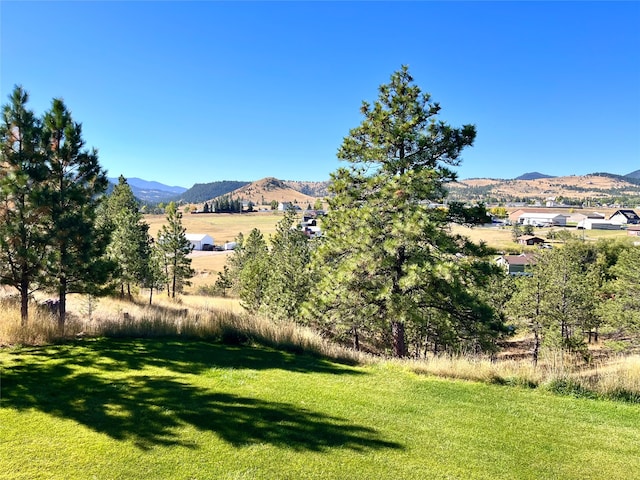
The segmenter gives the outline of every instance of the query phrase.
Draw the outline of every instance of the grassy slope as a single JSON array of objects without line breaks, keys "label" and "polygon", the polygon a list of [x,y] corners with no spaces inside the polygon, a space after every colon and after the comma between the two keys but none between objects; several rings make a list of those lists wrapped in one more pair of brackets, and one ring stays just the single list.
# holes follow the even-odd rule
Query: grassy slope
[{"label": "grassy slope", "polygon": [[87,340],[78,344],[0,351],[1,378],[0,423],[0,478],[121,479],[154,478],[289,479],[458,478],[506,478],[623,479],[640,470],[640,405],[553,396],[542,391],[420,377],[390,365],[349,367],[306,356],[296,356],[270,349],[227,346],[200,342],[142,340]]}]

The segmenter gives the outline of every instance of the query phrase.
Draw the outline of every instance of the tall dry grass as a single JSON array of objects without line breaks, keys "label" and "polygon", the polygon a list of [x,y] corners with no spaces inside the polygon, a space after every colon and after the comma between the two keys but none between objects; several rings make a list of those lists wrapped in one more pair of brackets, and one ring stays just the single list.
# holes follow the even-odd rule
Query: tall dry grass
[{"label": "tall dry grass", "polygon": [[384,359],[353,351],[323,338],[316,332],[292,322],[274,322],[262,317],[244,314],[235,300],[188,296],[177,302],[160,297],[150,306],[143,302],[132,302],[110,299],[89,302],[85,296],[69,296],[69,314],[64,333],[58,332],[56,318],[47,310],[34,303],[28,325],[20,326],[19,306],[14,299],[0,299],[0,346],[15,345],[39,345],[87,336],[124,337],[138,338],[163,337],[211,340],[234,344],[258,344],[297,353],[306,353],[345,363],[386,365],[410,370],[418,374],[490,383],[547,389],[554,392],[572,395],[640,402],[640,355],[611,357],[587,365],[558,351],[547,350],[535,367],[527,360],[493,360],[485,357],[465,355],[455,356],[443,355],[421,360]]},{"label": "tall dry grass", "polygon": [[111,298],[91,299],[78,295],[70,295],[67,302],[68,314],[64,332],[58,331],[56,318],[45,308],[33,302],[29,320],[26,326],[21,326],[19,307],[14,300],[2,299],[0,319],[0,345],[39,345],[84,337],[168,338],[203,339],[235,344],[258,344],[297,353],[306,353],[353,364],[365,362],[365,355],[340,346],[325,339],[310,329],[291,322],[273,322],[263,317],[248,315],[241,311],[238,302],[230,299],[192,298],[183,297],[180,301],[169,300],[165,297],[159,297],[152,306],[142,302],[130,302]]},{"label": "tall dry grass", "polygon": [[575,357],[556,351],[547,351],[537,366],[526,360],[505,360],[493,361],[488,358],[473,356],[454,356],[444,355],[432,357],[426,360],[390,360],[400,364],[418,374],[426,374],[440,377],[543,389],[558,393],[584,397],[621,400],[640,403],[640,355],[617,356],[596,361],[590,364],[576,362]]}]

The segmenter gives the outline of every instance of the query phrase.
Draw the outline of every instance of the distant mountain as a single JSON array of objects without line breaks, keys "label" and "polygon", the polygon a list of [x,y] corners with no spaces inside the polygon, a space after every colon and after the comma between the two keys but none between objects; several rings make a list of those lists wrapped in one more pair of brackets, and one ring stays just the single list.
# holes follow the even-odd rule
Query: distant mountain
[{"label": "distant mountain", "polygon": [[459,181],[449,185],[449,200],[468,202],[501,203],[516,202],[531,203],[537,201],[544,205],[550,199],[561,199],[564,203],[580,204],[586,200],[597,202],[601,199],[606,203],[628,199],[640,198],[640,179],[629,178],[606,173],[594,173],[589,175],[579,176],[549,177],[530,180],[471,179]]},{"label": "distant mountain", "polygon": [[314,197],[320,198],[329,196],[328,186],[330,182],[328,181],[317,182],[305,181],[293,181],[285,180],[283,183],[287,186],[301,193]]},{"label": "distant mountain", "polygon": [[[178,186],[168,186],[158,182],[152,181],[148,181],[138,178],[132,177],[134,178],[127,178],[127,182],[136,198],[145,203],[156,203],[177,200],[178,196],[187,190],[186,188]],[[118,184],[119,179],[114,177],[108,179],[110,183],[114,185]]]},{"label": "distant mountain", "polygon": [[634,178],[633,174],[640,173],[640,169],[639,171],[623,176],[622,175],[612,174],[604,172],[601,172],[590,174],[594,176],[599,176],[609,178],[623,182],[632,183],[630,184],[640,185],[640,176]]},{"label": "distant mountain", "polygon": [[514,179],[515,180],[535,180],[545,178],[554,178],[553,176],[547,175],[537,172],[529,172],[531,173],[526,173]]},{"label": "distant mountain", "polygon": [[298,204],[303,208],[308,204],[314,205],[316,197],[303,193],[289,186],[289,181],[283,181],[272,177],[268,177],[263,179],[247,184],[236,190],[229,193],[233,197],[252,202],[256,205],[267,205],[273,201],[282,202],[290,202]]},{"label": "distant mountain", "polygon": [[[127,178],[127,182],[130,186],[134,186],[140,189],[147,190],[154,190],[170,192],[176,194],[180,194],[188,190],[187,188],[180,186],[168,186],[158,182],[154,181],[149,181],[139,178],[133,177],[131,178]],[[114,179],[116,184],[118,179]]]},{"label": "distant mountain", "polygon": [[626,175],[624,175],[625,178],[629,178],[640,179],[640,170],[636,170],[636,171],[630,173]]},{"label": "distant mountain", "polygon": [[249,184],[249,182],[243,181],[217,181],[208,183],[194,185],[180,195],[180,199],[188,203],[200,203],[211,200],[217,197],[228,194],[244,186]]}]

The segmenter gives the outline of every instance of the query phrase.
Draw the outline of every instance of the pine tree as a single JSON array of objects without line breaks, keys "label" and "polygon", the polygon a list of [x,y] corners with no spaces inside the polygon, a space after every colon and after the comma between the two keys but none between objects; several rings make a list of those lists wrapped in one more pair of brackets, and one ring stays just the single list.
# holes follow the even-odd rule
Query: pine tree
[{"label": "pine tree", "polygon": [[126,296],[132,300],[131,285],[139,284],[143,282],[151,255],[149,231],[149,225],[142,220],[142,215],[139,211],[139,204],[125,178],[120,175],[119,182],[104,203],[103,216],[102,221],[106,222],[111,232],[111,240],[107,249],[107,257],[117,265],[115,276],[119,285],[120,297],[124,299],[126,290]]},{"label": "pine tree", "polygon": [[616,328],[636,334],[640,333],[640,285],[637,277],[640,270],[640,246],[628,246],[620,251],[616,262],[610,269],[612,277],[606,282],[607,298],[599,307],[599,312],[607,319],[609,324]]},{"label": "pine tree", "polygon": [[34,283],[44,269],[47,243],[46,226],[47,217],[43,197],[43,183],[47,176],[45,158],[40,148],[41,126],[33,111],[27,109],[28,93],[21,87],[16,86],[9,97],[10,103],[3,106],[0,130],[0,283],[14,287],[18,290],[21,301],[21,321],[24,326],[28,319],[29,296],[35,288]]},{"label": "pine tree", "polygon": [[324,222],[323,241],[314,256],[314,265],[319,274],[319,283],[312,296],[310,310],[315,317],[350,318],[360,315],[370,328],[380,328],[382,337],[389,338],[394,356],[407,355],[405,331],[407,323],[421,322],[427,309],[435,309],[459,325],[458,335],[469,343],[497,335],[501,330],[490,309],[473,294],[474,282],[486,282],[481,273],[486,265],[475,257],[485,252],[464,239],[449,234],[447,213],[427,206],[431,202],[440,202],[446,195],[445,185],[457,178],[450,167],[459,165],[461,151],[472,144],[477,134],[473,125],[454,128],[436,119],[441,107],[414,84],[406,66],[392,75],[390,83],[380,86],[378,100],[372,105],[363,101],[361,112],[365,116],[361,125],[351,130],[338,151],[338,157],[351,165],[332,173],[330,209]]},{"label": "pine tree", "polygon": [[165,267],[165,272],[167,280],[167,293],[170,297],[175,298],[176,294],[182,291],[183,287],[190,284],[189,279],[195,274],[191,267],[191,260],[188,256],[194,248],[186,237],[186,230],[182,224],[182,214],[178,211],[175,203],[171,202],[166,208],[166,216],[167,223],[161,227],[156,244],[162,253]]},{"label": "pine tree", "polygon": [[149,249],[150,253],[148,262],[147,262],[142,283],[142,286],[149,289],[149,305],[152,304],[154,290],[159,291],[165,287],[168,282],[167,271],[168,267],[164,252],[157,243],[150,239],[149,244]]},{"label": "pine tree", "polygon": [[307,299],[311,286],[310,255],[309,241],[300,228],[296,225],[297,219],[295,211],[289,209],[277,225],[275,234],[271,237],[270,242],[271,247],[268,255],[269,269],[268,281],[264,292],[263,311],[270,317],[277,320],[297,320],[303,303]]},{"label": "pine tree", "polygon": [[48,280],[57,291],[59,298],[59,328],[63,330],[66,316],[66,297],[68,293],[96,293],[107,279],[112,265],[103,257],[110,237],[108,231],[97,227],[96,212],[99,203],[108,186],[108,180],[98,161],[97,151],[85,149],[81,124],[75,122],[62,100],[54,98],[51,110],[44,114],[43,144],[47,157],[49,172],[46,188],[47,199],[49,207],[49,231],[52,256],[48,268]]},{"label": "pine tree", "polygon": [[240,298],[242,306],[251,313],[257,313],[263,305],[265,292],[269,281],[268,249],[265,239],[259,229],[253,228],[246,238],[241,234],[236,238],[237,245],[229,262],[228,274],[233,284],[233,288]]}]

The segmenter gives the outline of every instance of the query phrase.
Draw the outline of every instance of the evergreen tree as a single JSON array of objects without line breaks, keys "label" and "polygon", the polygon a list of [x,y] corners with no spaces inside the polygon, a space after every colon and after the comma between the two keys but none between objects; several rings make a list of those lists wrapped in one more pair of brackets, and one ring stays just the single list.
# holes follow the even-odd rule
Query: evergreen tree
[{"label": "evergreen tree", "polygon": [[598,268],[596,248],[574,240],[562,248],[542,251],[536,256],[536,263],[532,268],[532,276],[519,278],[516,283],[517,288],[510,305],[512,316],[521,321],[534,336],[535,342],[532,359],[536,364],[540,347],[545,345],[575,352],[585,352],[584,333],[598,326],[601,320],[598,309],[601,270]]},{"label": "evergreen tree", "polygon": [[144,278],[142,282],[142,286],[149,289],[149,305],[152,304],[154,290],[159,291],[167,286],[168,280],[167,274],[168,266],[164,252],[157,243],[150,239],[149,242],[149,247],[150,255],[144,273]]},{"label": "evergreen tree", "polygon": [[323,241],[314,257],[314,265],[321,278],[310,303],[315,317],[325,316],[353,318],[357,311],[371,325],[382,325],[382,336],[390,339],[394,356],[406,356],[405,326],[422,320],[425,309],[436,309],[460,326],[459,335],[466,335],[468,342],[499,334],[500,325],[494,323],[493,312],[474,295],[472,281],[486,282],[482,275],[473,273],[484,269],[474,258],[483,253],[481,248],[449,233],[446,212],[428,207],[428,203],[441,201],[446,195],[445,185],[457,178],[450,167],[459,165],[461,151],[474,142],[476,131],[471,124],[456,129],[436,119],[441,107],[415,86],[406,66],[392,75],[390,83],[380,86],[378,100],[372,105],[364,101],[361,111],[365,120],[344,139],[337,156],[352,165],[340,168],[332,174],[330,208],[324,223]]},{"label": "evergreen tree", "polygon": [[43,199],[43,183],[47,175],[45,159],[40,148],[41,126],[33,111],[27,109],[28,93],[20,87],[16,86],[9,98],[11,102],[3,106],[0,130],[0,283],[14,287],[18,290],[21,301],[21,321],[24,326],[28,319],[28,310],[29,296],[34,288],[34,283],[44,268],[47,243],[46,228],[47,217]]},{"label": "evergreen tree", "polygon": [[309,241],[300,228],[296,226],[297,219],[295,211],[289,209],[278,223],[275,232],[270,241],[271,248],[268,255],[269,267],[269,277],[264,293],[263,310],[270,318],[278,320],[293,320],[298,318],[302,304],[307,298],[311,287],[310,256]]},{"label": "evergreen tree", "polygon": [[112,265],[103,257],[109,240],[108,230],[96,227],[96,209],[109,184],[106,175],[99,164],[96,149],[87,150],[82,135],[81,124],[74,122],[70,113],[61,99],[53,99],[51,110],[44,114],[43,144],[47,157],[49,174],[46,186],[49,209],[49,230],[52,255],[48,268],[48,276],[59,296],[59,329],[63,329],[66,316],[66,297],[68,293],[96,293],[108,277]]},{"label": "evergreen tree", "polygon": [[182,214],[178,211],[175,203],[171,202],[166,208],[166,216],[167,223],[162,226],[158,235],[157,244],[162,253],[165,267],[165,273],[167,280],[167,293],[170,297],[175,298],[177,292],[181,292],[184,286],[190,284],[189,279],[195,274],[191,267],[191,260],[188,256],[194,248],[186,237],[186,230],[182,224]]},{"label": "evergreen tree", "polygon": [[259,229],[253,228],[246,238],[241,234],[235,239],[237,244],[232,256],[229,261],[229,267],[228,274],[233,284],[233,288],[240,298],[242,306],[251,313],[257,313],[263,304],[265,292],[269,279],[268,249],[265,239]]},{"label": "evergreen tree", "polygon": [[215,283],[215,291],[221,293],[223,297],[227,297],[227,291],[233,287],[233,281],[232,277],[231,272],[228,265],[224,265],[222,272],[218,272],[218,277]]},{"label": "evergreen tree", "polygon": [[640,284],[638,280],[638,272],[640,272],[640,247],[630,246],[623,250],[620,254],[615,265],[611,269],[613,276],[608,285],[609,293],[608,298],[600,307],[600,311],[608,320],[611,326],[638,334],[640,331]]},{"label": "evergreen tree", "polygon": [[111,240],[107,250],[107,257],[117,265],[115,276],[119,284],[120,297],[124,298],[126,289],[126,296],[132,300],[131,285],[139,284],[143,282],[151,255],[149,231],[149,225],[142,220],[142,215],[139,211],[139,204],[125,178],[120,175],[119,182],[104,203],[103,215],[102,219],[108,226],[111,232]]}]

